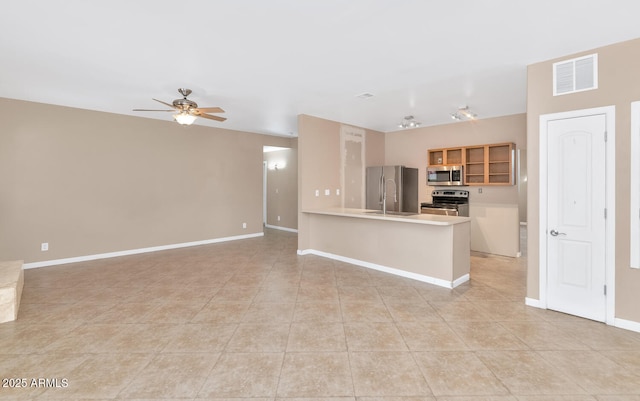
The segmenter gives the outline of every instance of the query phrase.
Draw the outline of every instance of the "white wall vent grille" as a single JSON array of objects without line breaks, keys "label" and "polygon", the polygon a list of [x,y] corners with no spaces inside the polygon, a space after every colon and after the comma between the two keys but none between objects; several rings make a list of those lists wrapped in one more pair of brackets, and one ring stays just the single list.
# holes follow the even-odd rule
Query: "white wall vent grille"
[{"label": "white wall vent grille", "polygon": [[553,63],[553,94],[554,96],[595,89],[598,87],[598,63],[597,54],[590,55],[560,62]]}]

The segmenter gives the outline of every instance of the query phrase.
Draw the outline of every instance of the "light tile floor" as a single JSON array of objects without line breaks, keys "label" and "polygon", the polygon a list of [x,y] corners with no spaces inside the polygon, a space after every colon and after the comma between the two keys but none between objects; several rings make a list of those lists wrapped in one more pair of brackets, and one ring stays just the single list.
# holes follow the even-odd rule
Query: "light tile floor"
[{"label": "light tile floor", "polygon": [[[0,387],[0,399],[104,400],[109,399],[265,400],[304,399],[347,401],[435,401],[594,401],[640,400],[640,334],[557,313],[525,306],[525,260],[478,254],[472,256],[471,281],[454,291],[314,256],[296,256],[296,234],[267,229],[265,237],[177,250],[29,270],[25,272],[25,287],[18,321],[0,325],[0,377],[5,385],[16,385],[15,379],[26,379],[26,387]],[[48,386],[37,379],[49,379]]]}]

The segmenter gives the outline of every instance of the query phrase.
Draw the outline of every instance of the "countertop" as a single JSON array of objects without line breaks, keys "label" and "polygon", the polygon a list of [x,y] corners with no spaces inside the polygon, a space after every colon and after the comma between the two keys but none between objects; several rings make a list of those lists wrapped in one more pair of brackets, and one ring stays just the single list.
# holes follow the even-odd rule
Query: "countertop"
[{"label": "countertop", "polygon": [[426,214],[413,214],[409,215],[401,214],[384,214],[380,211],[364,209],[348,208],[326,208],[328,209],[305,210],[301,211],[304,213],[328,215],[378,220],[394,221],[401,222],[419,224],[447,226],[469,222],[472,220],[468,217],[452,216],[446,216]]}]

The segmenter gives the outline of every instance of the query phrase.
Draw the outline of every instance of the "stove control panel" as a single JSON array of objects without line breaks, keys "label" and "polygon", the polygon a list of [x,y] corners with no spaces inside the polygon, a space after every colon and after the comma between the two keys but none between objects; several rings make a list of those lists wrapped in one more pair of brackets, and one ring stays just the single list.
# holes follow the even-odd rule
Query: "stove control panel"
[{"label": "stove control panel", "polygon": [[465,190],[433,190],[431,196],[432,194],[432,198],[445,197],[466,198],[470,197],[469,196],[469,192]]}]

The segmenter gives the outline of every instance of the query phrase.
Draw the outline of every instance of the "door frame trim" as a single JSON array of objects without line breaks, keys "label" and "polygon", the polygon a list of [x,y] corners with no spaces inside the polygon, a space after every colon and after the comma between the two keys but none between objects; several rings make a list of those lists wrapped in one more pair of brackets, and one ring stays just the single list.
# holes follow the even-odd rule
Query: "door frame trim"
[{"label": "door frame trim", "polygon": [[605,324],[615,325],[615,199],[615,106],[605,106],[601,107],[540,115],[539,122],[539,222],[539,307],[547,309],[547,220],[548,212],[547,208],[548,162],[548,122],[555,120],[582,117],[601,114],[605,114],[607,138],[605,153],[606,182],[605,187],[605,201],[607,212],[605,224],[605,284],[607,288]]},{"label": "door frame trim", "polygon": [[631,223],[630,236],[631,241],[630,252],[630,267],[636,269],[640,269],[640,249],[635,248],[634,245],[640,243],[640,220],[638,219],[640,208],[640,159],[636,156],[640,150],[640,101],[631,102],[631,136],[630,187],[630,219]]}]

